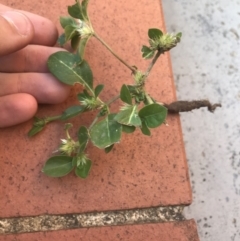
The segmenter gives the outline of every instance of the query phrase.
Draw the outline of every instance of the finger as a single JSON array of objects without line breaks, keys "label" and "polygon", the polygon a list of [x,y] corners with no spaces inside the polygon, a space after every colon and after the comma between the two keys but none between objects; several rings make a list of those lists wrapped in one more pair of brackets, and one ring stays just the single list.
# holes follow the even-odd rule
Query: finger
[{"label": "finger", "polygon": [[46,73],[14,73],[12,74],[0,73],[0,97],[6,95],[18,93],[26,93],[32,95],[37,101],[39,103],[55,104],[60,103],[67,99],[70,91],[70,86],[65,85],[60,82],[50,74]]},{"label": "finger", "polygon": [[19,94],[8,95],[6,96],[0,97],[0,128],[16,125],[26,121],[32,118],[35,114],[37,110],[37,103],[36,99],[32,96],[28,94],[19,93]]},{"label": "finger", "polygon": [[33,25],[35,34],[31,42],[31,44],[35,44],[49,46],[53,46],[56,44],[58,37],[58,31],[56,27],[50,20],[38,15],[24,11],[20,11],[22,12],[29,18]]},{"label": "finger", "polygon": [[48,70],[47,63],[48,57],[52,54],[59,51],[63,51],[63,49],[59,48],[49,47],[37,45],[28,45],[28,46],[18,51],[8,55],[1,57],[0,58],[0,72],[10,73],[31,72],[49,72]]},{"label": "finger", "polygon": [[18,50],[24,47],[30,43],[34,35],[34,30],[32,24],[28,18],[23,14],[19,12],[15,11],[7,11],[5,12],[0,12],[0,29],[1,33],[0,44],[0,56],[8,54]]},{"label": "finger", "polygon": [[[31,44],[37,44],[42,45],[51,46],[55,45],[56,42],[58,37],[58,32],[56,27],[50,20],[43,17],[26,11],[18,10],[17,11],[19,12],[23,13],[30,21],[32,24],[34,30],[34,34],[32,39]],[[0,12],[12,10],[16,11],[13,9],[4,5],[0,4]]]}]

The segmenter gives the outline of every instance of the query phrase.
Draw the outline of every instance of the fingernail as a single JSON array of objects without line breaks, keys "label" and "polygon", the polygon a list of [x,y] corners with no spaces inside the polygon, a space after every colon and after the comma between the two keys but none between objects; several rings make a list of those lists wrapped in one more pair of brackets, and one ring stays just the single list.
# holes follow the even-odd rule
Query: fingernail
[{"label": "fingernail", "polygon": [[8,11],[0,14],[10,23],[10,25],[21,35],[26,36],[29,32],[31,26],[28,18],[23,14],[19,12],[15,11]]}]

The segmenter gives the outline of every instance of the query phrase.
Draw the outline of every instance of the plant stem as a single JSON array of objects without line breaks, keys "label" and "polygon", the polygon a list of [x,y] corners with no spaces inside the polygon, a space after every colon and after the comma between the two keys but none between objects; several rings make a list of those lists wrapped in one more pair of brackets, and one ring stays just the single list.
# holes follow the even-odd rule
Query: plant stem
[{"label": "plant stem", "polygon": [[130,69],[133,74],[136,72],[136,69],[128,64],[128,63],[118,56],[110,47],[107,43],[103,40],[95,33],[92,35],[96,37],[96,39],[97,39],[113,54],[116,58],[128,68]]},{"label": "plant stem", "polygon": [[152,69],[157,60],[162,53],[161,51],[158,51],[157,54],[156,54],[148,67],[148,69],[146,71],[144,78],[144,80],[147,78],[150,73],[150,72]]},{"label": "plant stem", "polygon": [[149,94],[146,93],[146,97],[149,104],[153,104],[154,103],[152,99],[149,95]]},{"label": "plant stem", "polygon": [[118,95],[114,97],[107,102],[106,103],[107,107],[108,106],[115,101],[120,98],[120,95]]},{"label": "plant stem", "polygon": [[97,121],[99,117],[97,115],[89,127],[89,130],[92,128]]},{"label": "plant stem", "polygon": [[48,117],[46,119],[47,123],[52,121],[59,120],[61,117],[61,115],[56,116]]}]

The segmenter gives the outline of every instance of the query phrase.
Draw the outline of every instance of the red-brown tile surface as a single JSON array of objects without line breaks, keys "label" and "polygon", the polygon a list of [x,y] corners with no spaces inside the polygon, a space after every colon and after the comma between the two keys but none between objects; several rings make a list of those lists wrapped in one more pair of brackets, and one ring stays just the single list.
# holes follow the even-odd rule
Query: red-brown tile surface
[{"label": "red-brown tile surface", "polygon": [[0,236],[0,241],[47,241],[51,240],[66,241],[80,240],[89,241],[107,241],[105,240],[118,241],[122,240],[127,241],[199,241],[195,223],[192,219],[188,221],[186,221],[175,223],[148,224],[142,225],[120,226],[110,227],[92,228],[88,229],[68,230],[39,233],[24,234],[14,235]]},{"label": "red-brown tile surface", "polygon": [[[1,217],[36,215],[46,213],[67,213],[123,209],[164,205],[190,204],[191,200],[191,192],[179,118],[178,116],[169,116],[167,120],[169,126],[162,126],[152,131],[152,137],[143,136],[138,130],[134,135],[123,135],[121,144],[117,145],[112,153],[107,155],[102,151],[92,147],[88,147],[88,153],[93,162],[91,173],[86,180],[82,180],[72,175],[55,179],[45,176],[41,171],[44,162],[58,146],[60,139],[65,137],[63,128],[64,124],[59,122],[50,124],[42,133],[31,139],[27,137],[27,133],[31,126],[32,121],[10,128],[0,130],[0,167],[1,171],[0,194]],[[96,32],[118,53],[132,65],[137,65],[139,69],[145,70],[149,62],[141,59],[140,49],[142,44],[148,44],[147,34],[148,28],[154,27],[163,28],[161,8],[158,0],[152,1],[143,0],[115,1],[108,0],[100,2],[90,1],[89,6],[90,15]],[[132,78],[128,69],[110,55],[96,39],[92,39],[86,52],[86,57],[92,67],[96,83],[105,83],[105,91],[102,95],[103,99],[107,100],[116,95],[123,83],[132,83]],[[169,102],[175,100],[175,92],[172,77],[169,55],[165,54],[157,63],[149,77],[147,88],[153,97],[162,102]],[[74,1],[33,1],[27,0],[23,1],[3,0],[3,4],[33,12],[51,19],[59,26],[58,21],[59,15],[67,15],[66,6],[74,3]],[[40,106],[38,114],[40,116],[60,114],[67,107],[76,102],[75,89],[68,100],[60,106]],[[81,125],[89,125],[94,116],[85,113],[83,116],[75,118],[73,122],[75,130]]]}]

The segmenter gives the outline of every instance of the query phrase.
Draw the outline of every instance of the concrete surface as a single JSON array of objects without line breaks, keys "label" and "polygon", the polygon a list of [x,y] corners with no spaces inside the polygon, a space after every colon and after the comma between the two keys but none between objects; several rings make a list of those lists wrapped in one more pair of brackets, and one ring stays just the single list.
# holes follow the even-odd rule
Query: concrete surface
[{"label": "concrete surface", "polygon": [[183,31],[182,43],[175,49],[171,53],[178,99],[208,99],[213,102],[221,102],[223,107],[212,114],[205,110],[195,111],[181,115],[181,119],[186,147],[194,198],[193,204],[186,211],[186,216],[196,219],[198,226],[198,230],[201,241],[236,241],[240,240],[240,121],[239,117],[240,109],[240,80],[239,76],[240,58],[240,0],[229,1],[225,0],[199,1],[181,0],[163,0],[165,20],[168,31]]}]

